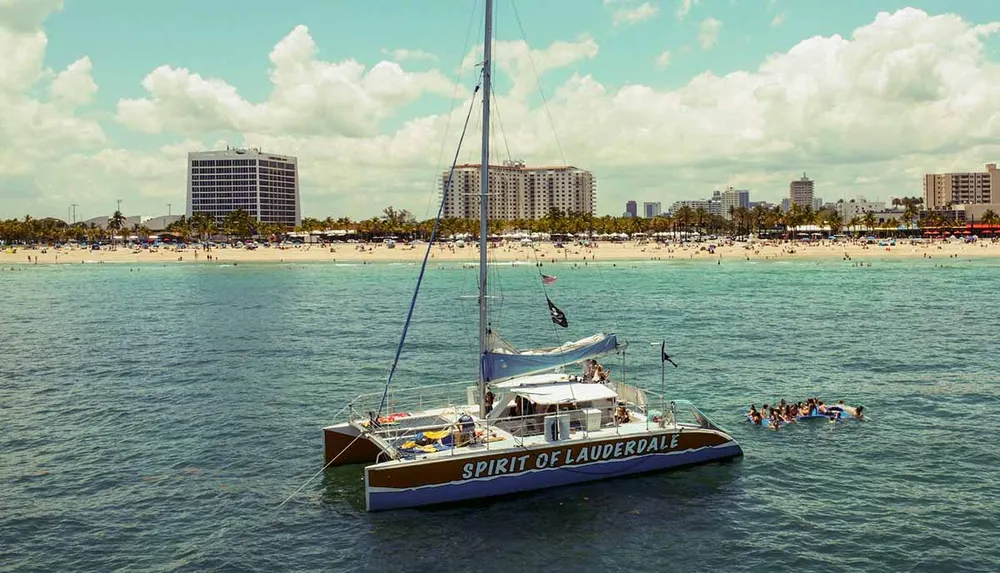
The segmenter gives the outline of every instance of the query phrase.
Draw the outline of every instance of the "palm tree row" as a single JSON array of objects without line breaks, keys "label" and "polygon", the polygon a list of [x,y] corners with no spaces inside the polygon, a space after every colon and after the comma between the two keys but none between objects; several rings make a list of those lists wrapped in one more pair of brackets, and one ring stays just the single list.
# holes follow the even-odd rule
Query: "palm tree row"
[{"label": "palm tree row", "polygon": [[[811,225],[827,228],[834,234],[846,228],[874,233],[879,228],[896,230],[898,222],[880,224],[872,212],[845,221],[833,210],[814,211],[810,208],[794,205],[788,212],[760,206],[751,208],[737,207],[731,209],[728,218],[684,205],[673,214],[647,218],[597,216],[587,213],[562,213],[554,209],[540,219],[495,220],[488,223],[490,234],[520,231],[547,233],[551,235],[592,235],[678,232],[687,233],[746,235],[752,233],[759,235],[790,232]],[[104,241],[127,232],[142,237],[148,237],[152,232],[143,225],[126,226],[124,215],[117,211],[110,217],[107,230],[92,224],[76,223],[70,224],[55,218],[34,219],[30,217],[0,221],[0,240],[6,243],[83,241],[92,242]],[[387,207],[381,216],[355,221],[347,217],[319,219],[306,217],[296,230],[305,232],[331,230],[344,230],[369,240],[381,237],[409,237],[428,238],[433,228],[434,220],[417,221],[408,211]],[[222,234],[232,239],[248,239],[255,236],[277,236],[287,231],[282,225],[257,221],[245,211],[236,210],[224,218],[220,226],[211,214],[197,212],[189,218],[183,216],[165,229],[184,242],[196,238],[203,240]],[[936,212],[920,212],[918,199],[904,201],[903,222],[919,222],[919,228],[952,228],[965,226]],[[439,223],[439,236],[478,235],[479,221],[470,219],[444,218]],[[988,225],[1000,225],[1000,215],[989,209],[978,222]]]},{"label": "palm tree row", "polygon": [[[874,233],[878,228],[896,229],[899,223],[880,223],[872,212],[845,221],[837,211],[830,209],[815,211],[808,207],[794,205],[786,213],[778,207],[768,208],[762,206],[731,208],[727,218],[701,208],[681,207],[675,213],[651,218],[600,216],[584,213],[563,213],[553,209],[541,219],[489,220],[489,232],[493,234],[516,231],[540,232],[552,235],[582,235],[680,233],[722,234],[745,235],[753,233],[758,235],[791,232],[806,226],[817,226],[828,229],[835,234],[846,228],[853,230],[865,229]],[[382,216],[356,221],[347,218],[327,219],[305,218],[296,230],[303,232],[338,230],[348,231],[366,239],[391,236],[428,237],[433,227],[433,220],[418,221],[405,211],[397,211],[389,206]],[[439,226],[439,237],[464,234],[478,236],[479,220],[443,218]],[[914,221],[919,211],[913,203],[903,211],[903,221]]]}]

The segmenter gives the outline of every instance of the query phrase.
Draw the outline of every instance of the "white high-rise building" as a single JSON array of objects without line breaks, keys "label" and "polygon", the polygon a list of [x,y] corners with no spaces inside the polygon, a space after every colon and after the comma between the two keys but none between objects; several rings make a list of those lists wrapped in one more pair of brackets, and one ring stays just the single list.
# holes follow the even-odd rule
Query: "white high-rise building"
[{"label": "white high-rise building", "polygon": [[297,157],[264,153],[259,149],[250,148],[188,153],[187,217],[199,212],[206,212],[213,215],[219,224],[231,212],[241,208],[257,221],[280,224],[288,229],[301,225]]},{"label": "white high-rise building", "polygon": [[[562,167],[527,167],[523,162],[518,161],[489,166],[489,220],[539,219],[547,215],[553,208],[564,214],[575,213],[594,214],[596,201],[596,180],[589,171],[570,166]],[[465,164],[456,166],[451,187],[447,189],[443,216],[478,220],[480,204],[480,164]],[[448,177],[448,170],[442,173],[441,189],[446,189]]]},{"label": "white high-rise building", "polygon": [[790,205],[797,205],[804,207],[813,208],[814,190],[814,181],[809,179],[804,173],[802,178],[798,180],[790,181],[789,194]]},{"label": "white high-rise building", "polygon": [[721,216],[728,220],[732,220],[732,211],[738,208],[749,208],[749,190],[737,190],[730,187],[720,194],[720,212]]},{"label": "white high-rise building", "polygon": [[652,218],[660,216],[662,212],[661,202],[643,202],[643,216],[646,218]]}]

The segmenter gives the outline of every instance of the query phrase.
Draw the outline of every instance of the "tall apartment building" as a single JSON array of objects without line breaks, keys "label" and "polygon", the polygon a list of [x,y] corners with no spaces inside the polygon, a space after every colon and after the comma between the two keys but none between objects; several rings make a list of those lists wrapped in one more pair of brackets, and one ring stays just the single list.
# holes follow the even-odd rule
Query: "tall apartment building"
[{"label": "tall apartment building", "polygon": [[187,217],[199,212],[211,213],[219,224],[231,212],[241,209],[258,221],[279,224],[287,228],[295,227],[301,224],[297,157],[264,153],[258,148],[198,152],[188,153]]},{"label": "tall apartment building", "polygon": [[730,187],[719,194],[721,216],[727,219],[732,219],[732,211],[737,208],[748,208],[750,203],[748,190],[737,190]]},{"label": "tall apartment building", "polygon": [[651,218],[656,217],[661,215],[662,211],[661,202],[643,202],[643,216],[646,218]]},{"label": "tall apartment building", "polygon": [[948,204],[956,205],[963,204],[982,204],[991,203],[1000,198],[1000,192],[995,198],[993,191],[1000,190],[1000,171],[995,163],[986,164],[986,172],[930,174],[924,175],[924,208],[930,210],[944,209]]},{"label": "tall apartment building", "polygon": [[794,180],[790,182],[789,193],[789,202],[790,206],[795,205],[799,205],[804,208],[813,208],[814,190],[814,181],[810,180],[804,172],[802,178],[798,180]]},{"label": "tall apartment building", "polygon": [[[490,220],[540,219],[554,209],[564,213],[579,213],[594,214],[596,202],[596,185],[594,176],[588,171],[573,167],[527,167],[521,160],[498,165],[489,165],[488,211]],[[456,166],[451,187],[447,187],[448,181],[448,171],[443,172],[441,184],[442,192],[446,192],[443,215],[447,217],[478,219],[480,204],[480,164],[464,164]]]},{"label": "tall apartment building", "polygon": [[638,213],[637,208],[637,202],[633,200],[626,201],[626,208],[624,216],[629,218],[633,218],[637,217]]}]

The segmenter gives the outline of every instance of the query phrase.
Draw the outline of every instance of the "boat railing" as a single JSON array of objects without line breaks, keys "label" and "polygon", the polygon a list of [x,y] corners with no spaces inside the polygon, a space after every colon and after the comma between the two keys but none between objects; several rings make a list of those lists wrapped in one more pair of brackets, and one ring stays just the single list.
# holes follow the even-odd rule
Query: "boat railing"
[{"label": "boat railing", "polygon": [[[371,418],[373,413],[378,413],[380,418],[390,418],[398,414],[424,410],[426,408],[447,408],[469,404],[469,388],[474,387],[475,383],[451,383],[405,388],[391,388],[385,396],[385,404],[382,404],[383,392],[360,394],[348,403],[348,421],[362,420]],[[475,391],[471,397],[475,400]]]},{"label": "boat railing", "polygon": [[[469,451],[466,447],[480,447],[490,450],[495,442],[512,438],[517,446],[525,438],[544,434],[544,418],[552,414],[569,415],[571,432],[581,432],[586,439],[592,432],[587,429],[586,417],[590,408],[560,409],[556,411],[503,417],[495,420],[473,418],[464,423],[466,427],[464,432],[461,416],[466,413],[466,406],[454,406],[429,414],[400,417],[374,423],[369,420],[360,420],[357,425],[366,433],[377,438],[377,442],[390,458],[415,456],[424,453],[447,452],[454,455]],[[599,431],[616,430],[621,426],[613,410],[603,410]],[[628,408],[632,414],[644,414],[643,408],[629,403]],[[402,447],[412,441],[413,445]],[[646,425],[651,425],[646,416]]]},{"label": "boat railing", "polygon": [[664,425],[691,424],[703,428],[730,433],[721,426],[715,423],[694,404],[688,400],[680,399],[669,400],[657,392],[646,390],[647,405],[646,409],[649,419],[655,423]]}]

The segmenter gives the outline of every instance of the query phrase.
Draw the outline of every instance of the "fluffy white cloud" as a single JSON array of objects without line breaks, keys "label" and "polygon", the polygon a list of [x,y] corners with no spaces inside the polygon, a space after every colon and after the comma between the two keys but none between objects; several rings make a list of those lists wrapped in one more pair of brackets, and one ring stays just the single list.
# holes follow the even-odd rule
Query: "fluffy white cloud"
[{"label": "fluffy white cloud", "polygon": [[[587,62],[598,54],[598,43],[588,36],[532,49],[523,42],[498,41],[494,52],[498,84],[494,158],[505,159],[506,149],[534,164],[565,161],[594,171],[600,181],[599,211],[618,212],[626,199],[671,201],[705,195],[721,184],[751,189],[755,198],[777,200],[786,192],[788,180],[807,170],[818,182],[818,194],[827,198],[920,193],[922,172],[975,169],[1000,156],[1000,67],[989,55],[983,38],[1000,30],[1000,23],[975,25],[955,15],[931,16],[915,8],[881,14],[849,35],[807,38],[786,52],[769,55],[757,68],[720,75],[704,72],[677,88],[657,89],[641,84],[609,85],[587,72]],[[185,152],[214,145],[216,139],[300,156],[305,214],[368,216],[390,203],[425,216],[436,194],[437,171],[450,158],[468,106],[461,102],[452,113],[413,117],[390,129],[384,120],[426,93],[451,97],[455,86],[439,71],[416,73],[388,61],[368,67],[356,61],[323,62],[305,28],[298,28],[271,51],[271,92],[265,101],[252,102],[221,78],[207,78],[194,71],[165,66],[152,70],[143,81],[147,98],[120,101],[117,120],[136,131],[167,134],[149,151],[109,147],[99,126],[85,108],[95,92],[89,59],[83,58],[59,73],[44,68],[45,35],[40,30],[6,25],[0,26],[0,49],[11,55],[0,62],[0,216],[60,214],[70,201],[90,205],[88,214],[122,196],[128,211],[159,215],[167,202],[183,203]],[[546,84],[547,108],[536,97],[536,72],[544,82],[558,69],[574,72],[560,85]],[[474,119],[460,161],[478,159],[478,121]],[[465,60],[466,74],[480,58],[474,49]],[[468,87],[458,94],[468,102]]]},{"label": "fluffy white cloud", "polygon": [[[64,71],[56,73],[44,66],[47,38],[39,27],[45,16],[61,7],[61,2],[46,0],[0,0],[0,51],[4,56],[0,61],[0,185],[7,183],[12,189],[11,194],[22,198],[38,196],[41,191],[32,177],[34,173],[50,168],[52,163],[68,151],[90,148],[104,143],[105,137],[100,125],[93,119],[77,113],[78,106],[89,102],[97,88],[90,75],[91,67],[89,59],[84,58],[72,64]],[[40,100],[37,94],[48,92],[49,97]],[[8,183],[14,178],[17,184]]]},{"label": "fluffy white cloud", "polygon": [[40,28],[43,21],[52,13],[62,9],[64,0],[0,0],[0,25],[8,30],[21,33],[34,32]]},{"label": "fluffy white cloud", "polygon": [[270,54],[272,91],[269,100],[255,104],[245,99],[224,80],[204,77],[187,69],[162,66],[150,73],[141,83],[150,96],[142,99],[122,99],[118,106],[118,120],[128,127],[151,133],[168,130],[189,134],[224,130],[261,133],[334,133],[352,136],[372,136],[378,133],[380,121],[388,117],[400,106],[427,94],[450,96],[455,92],[452,82],[439,72],[406,72],[396,62],[382,61],[368,69],[358,61],[328,62],[316,60],[317,47],[307,28],[300,25],[277,44]]},{"label": "fluffy white cloud", "polygon": [[693,6],[698,4],[699,0],[680,0],[676,14],[679,20],[683,20],[690,12]]},{"label": "fluffy white cloud", "polygon": [[90,102],[99,88],[91,75],[93,67],[89,57],[83,57],[70,65],[67,69],[56,75],[50,87],[53,100],[64,103],[72,107],[83,105]]},{"label": "fluffy white cloud", "polygon": [[633,7],[624,7],[616,9],[613,13],[613,21],[614,25],[629,24],[635,24],[655,17],[659,13],[659,8],[649,2],[645,2],[640,5]]},{"label": "fluffy white cloud", "polygon": [[699,43],[703,49],[709,49],[714,46],[718,38],[719,31],[723,23],[713,17],[709,17],[702,21],[699,28]]},{"label": "fluffy white cloud", "polygon": [[389,56],[395,61],[399,62],[413,60],[413,61],[420,60],[436,61],[438,59],[436,55],[432,53],[417,49],[393,49],[395,50],[382,49],[382,54]]}]

